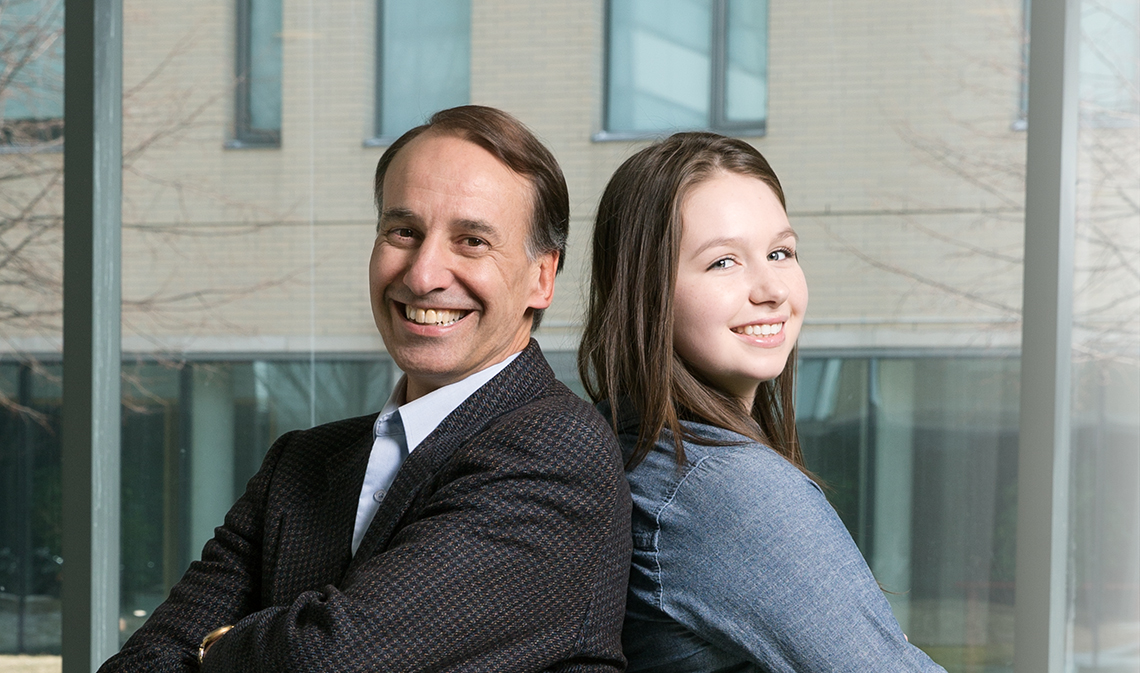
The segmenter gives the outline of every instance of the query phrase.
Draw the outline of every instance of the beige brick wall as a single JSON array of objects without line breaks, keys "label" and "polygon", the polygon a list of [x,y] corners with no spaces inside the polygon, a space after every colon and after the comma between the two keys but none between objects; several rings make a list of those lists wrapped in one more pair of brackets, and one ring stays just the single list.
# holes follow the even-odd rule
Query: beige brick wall
[{"label": "beige brick wall", "polygon": [[[1025,134],[1011,129],[1019,105],[1021,0],[835,2],[831,0],[771,0],[768,134],[750,140],[768,157],[783,180],[812,293],[806,346],[942,347],[1017,345]],[[366,267],[374,226],[370,176],[383,149],[363,146],[373,127],[374,2],[362,0],[285,1],[283,127],[281,148],[232,150],[223,146],[232,133],[233,6],[227,1],[126,0],[125,98],[124,259],[125,336],[129,348],[221,349],[269,348],[378,349],[368,305]],[[545,343],[572,346],[583,307],[590,222],[598,198],[613,168],[646,142],[591,141],[602,128],[604,73],[604,3],[600,0],[542,3],[519,0],[472,0],[472,101],[502,107],[524,120],[556,152],[569,181],[573,214],[568,262],[541,334]],[[1125,129],[1123,142],[1136,140],[1136,129]]]}]

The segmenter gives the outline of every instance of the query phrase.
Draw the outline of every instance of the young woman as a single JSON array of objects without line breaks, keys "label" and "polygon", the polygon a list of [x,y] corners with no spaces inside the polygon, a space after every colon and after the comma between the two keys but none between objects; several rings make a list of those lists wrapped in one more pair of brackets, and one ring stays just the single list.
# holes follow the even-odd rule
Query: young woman
[{"label": "young woman", "polygon": [[781,185],[765,159],[746,142],[707,133],[681,133],[633,155],[614,174],[600,202],[593,242],[592,288],[578,368],[590,394],[612,421],[625,450],[633,501],[633,556],[623,640],[630,671],[942,671],[925,654],[908,643],[857,547],[803,464],[794,422],[793,385],[797,340],[809,296],[797,258],[797,238],[787,219]]}]

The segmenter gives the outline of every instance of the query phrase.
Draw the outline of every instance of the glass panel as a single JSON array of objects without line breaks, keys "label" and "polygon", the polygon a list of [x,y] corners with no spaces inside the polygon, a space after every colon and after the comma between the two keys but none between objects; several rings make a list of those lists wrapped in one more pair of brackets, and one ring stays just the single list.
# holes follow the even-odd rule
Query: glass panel
[{"label": "glass panel", "polygon": [[411,128],[424,122],[435,111],[467,103],[470,98],[471,25],[471,0],[449,0],[427,3],[410,0],[383,0],[383,30],[382,83],[380,136],[394,138]]},{"label": "glass panel", "polygon": [[62,135],[63,99],[63,2],[59,0],[0,0],[0,145],[31,145],[59,139]]},{"label": "glass panel", "polygon": [[1085,0],[1081,14],[1080,110],[1074,288],[1072,436],[1070,514],[1071,551],[1068,620],[1072,630],[1069,654],[1073,671],[1107,673],[1140,671],[1140,94],[1140,4],[1126,0]]},{"label": "glass panel", "polygon": [[710,125],[711,45],[712,9],[711,0],[614,0],[610,5],[607,131],[624,132],[706,128]]},{"label": "glass panel", "polygon": [[282,0],[250,0],[250,36],[249,92],[250,126],[256,130],[280,130],[282,109],[282,71],[283,63],[282,40]]},{"label": "glass panel", "polygon": [[61,553],[60,454],[61,365],[31,360],[0,362],[0,669],[4,666],[6,654],[58,654],[61,646],[60,584],[62,563]]},{"label": "glass panel", "polygon": [[1016,519],[1018,368],[1015,358],[804,358],[801,369],[796,413],[807,464],[827,485],[829,498],[859,545],[909,638],[943,665],[960,664],[959,670],[1007,670],[985,667],[1009,662],[1012,653],[1014,541],[1013,530]]},{"label": "glass panel", "polygon": [[728,0],[725,90],[725,114],[727,122],[762,122],[767,117],[767,82],[768,4],[766,0]]},{"label": "glass panel", "polygon": [[63,2],[59,0],[0,0],[0,333],[0,671],[11,665],[39,666],[41,671],[59,670],[61,645],[61,470],[60,461],[62,264]]},{"label": "glass panel", "polygon": [[392,369],[387,360],[293,361],[239,361],[166,363],[142,361],[124,368],[122,515],[122,641],[143,623],[194,559],[259,466],[273,439],[288,431],[375,411],[382,407],[391,391]]}]

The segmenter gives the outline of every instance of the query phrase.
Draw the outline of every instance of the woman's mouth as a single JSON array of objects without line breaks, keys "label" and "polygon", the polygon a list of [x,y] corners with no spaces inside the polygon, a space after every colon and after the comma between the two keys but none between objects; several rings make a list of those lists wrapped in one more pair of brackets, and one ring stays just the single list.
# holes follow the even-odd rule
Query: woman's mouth
[{"label": "woman's mouth", "polygon": [[748,325],[731,329],[735,333],[751,336],[772,336],[781,332],[784,326],[784,322],[774,323]]}]

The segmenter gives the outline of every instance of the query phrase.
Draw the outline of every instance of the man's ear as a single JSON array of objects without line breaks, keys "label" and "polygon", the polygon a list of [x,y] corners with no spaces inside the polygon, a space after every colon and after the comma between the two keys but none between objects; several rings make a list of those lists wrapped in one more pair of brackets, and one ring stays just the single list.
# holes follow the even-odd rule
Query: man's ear
[{"label": "man's ear", "polygon": [[530,300],[528,307],[536,310],[548,308],[552,302],[556,274],[560,255],[558,251],[553,251],[548,253],[544,253],[535,263],[534,271],[535,275]]}]

